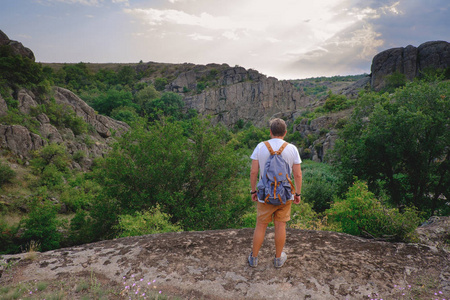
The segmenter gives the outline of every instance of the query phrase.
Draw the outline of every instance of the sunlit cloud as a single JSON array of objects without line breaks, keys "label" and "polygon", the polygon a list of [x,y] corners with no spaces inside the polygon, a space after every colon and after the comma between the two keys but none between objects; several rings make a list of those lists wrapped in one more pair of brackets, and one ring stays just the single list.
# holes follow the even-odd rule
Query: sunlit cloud
[{"label": "sunlit cloud", "polygon": [[214,40],[214,37],[210,36],[207,36],[196,33],[192,33],[194,34],[190,34],[189,37],[190,37],[194,40],[201,40],[210,41]]}]

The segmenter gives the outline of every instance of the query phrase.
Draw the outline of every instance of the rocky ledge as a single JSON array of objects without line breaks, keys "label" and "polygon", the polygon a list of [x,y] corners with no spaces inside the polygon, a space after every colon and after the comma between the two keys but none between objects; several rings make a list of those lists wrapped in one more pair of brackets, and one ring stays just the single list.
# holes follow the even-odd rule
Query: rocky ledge
[{"label": "rocky ledge", "polygon": [[[247,256],[250,251],[253,229],[196,232],[166,233],[105,241],[41,253],[34,260],[24,259],[25,255],[7,255],[3,257],[4,262],[19,259],[0,279],[0,285],[36,280],[54,280],[76,276],[82,276],[89,272],[119,286],[124,279],[133,277],[154,282],[164,295],[192,299],[366,299],[368,295],[376,294],[385,299],[399,299],[402,292],[398,287],[418,286],[424,277],[432,280],[443,296],[450,297],[450,256],[447,251],[431,246],[416,244],[392,243],[368,240],[340,233],[288,229],[286,251],[289,259],[280,270],[273,267],[273,229],[268,229],[257,268],[248,267]],[[430,290],[428,294],[427,300],[434,294],[435,290]]]}]

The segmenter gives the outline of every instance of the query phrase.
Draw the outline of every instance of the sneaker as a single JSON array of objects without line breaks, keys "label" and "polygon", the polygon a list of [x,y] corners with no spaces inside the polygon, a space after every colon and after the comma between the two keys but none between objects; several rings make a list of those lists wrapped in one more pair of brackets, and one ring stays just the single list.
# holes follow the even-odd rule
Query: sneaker
[{"label": "sneaker", "polygon": [[274,260],[274,266],[277,268],[281,268],[287,259],[287,256],[285,252],[282,252],[280,257],[278,258],[275,257]]},{"label": "sneaker", "polygon": [[248,258],[249,265],[252,267],[256,267],[258,263],[258,259],[257,257],[253,257],[253,252],[251,252]]}]

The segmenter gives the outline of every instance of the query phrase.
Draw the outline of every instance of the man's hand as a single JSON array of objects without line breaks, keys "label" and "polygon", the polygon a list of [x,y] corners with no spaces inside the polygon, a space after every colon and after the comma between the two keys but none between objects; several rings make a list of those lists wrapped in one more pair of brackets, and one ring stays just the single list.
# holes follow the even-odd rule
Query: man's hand
[{"label": "man's hand", "polygon": [[299,204],[301,201],[301,196],[298,196],[294,195],[294,202],[293,200],[294,204]]},{"label": "man's hand", "polygon": [[255,194],[250,195],[252,196],[252,201],[257,202],[258,202],[258,197],[256,192]]}]

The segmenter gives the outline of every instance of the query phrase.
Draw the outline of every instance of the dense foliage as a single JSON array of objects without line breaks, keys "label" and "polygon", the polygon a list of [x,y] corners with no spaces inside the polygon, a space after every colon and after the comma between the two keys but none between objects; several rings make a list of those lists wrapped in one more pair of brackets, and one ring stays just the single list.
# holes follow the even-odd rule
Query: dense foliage
[{"label": "dense foliage", "polygon": [[212,126],[208,121],[195,119],[188,122],[168,122],[164,119],[144,127],[138,127],[121,138],[112,151],[98,166],[94,171],[96,180],[103,185],[103,192],[94,205],[95,220],[97,231],[103,235],[115,234],[111,230],[117,223],[119,215],[132,214],[159,206],[163,212],[171,216],[171,222],[180,224],[184,230],[200,230],[225,228],[236,223],[241,213],[249,204],[239,183],[239,179],[243,175],[247,165],[240,153],[229,144],[229,136],[227,130],[220,126]]},{"label": "dense foliage", "polygon": [[350,121],[344,128],[336,145],[336,163],[349,183],[355,175],[368,181],[370,189],[378,195],[386,194],[391,204],[397,207],[413,206],[424,212],[429,216],[435,214],[448,213],[448,206],[446,202],[450,197],[450,148],[450,119],[450,82],[426,82],[422,81],[410,83],[391,94],[386,94],[367,93],[361,97]]}]

